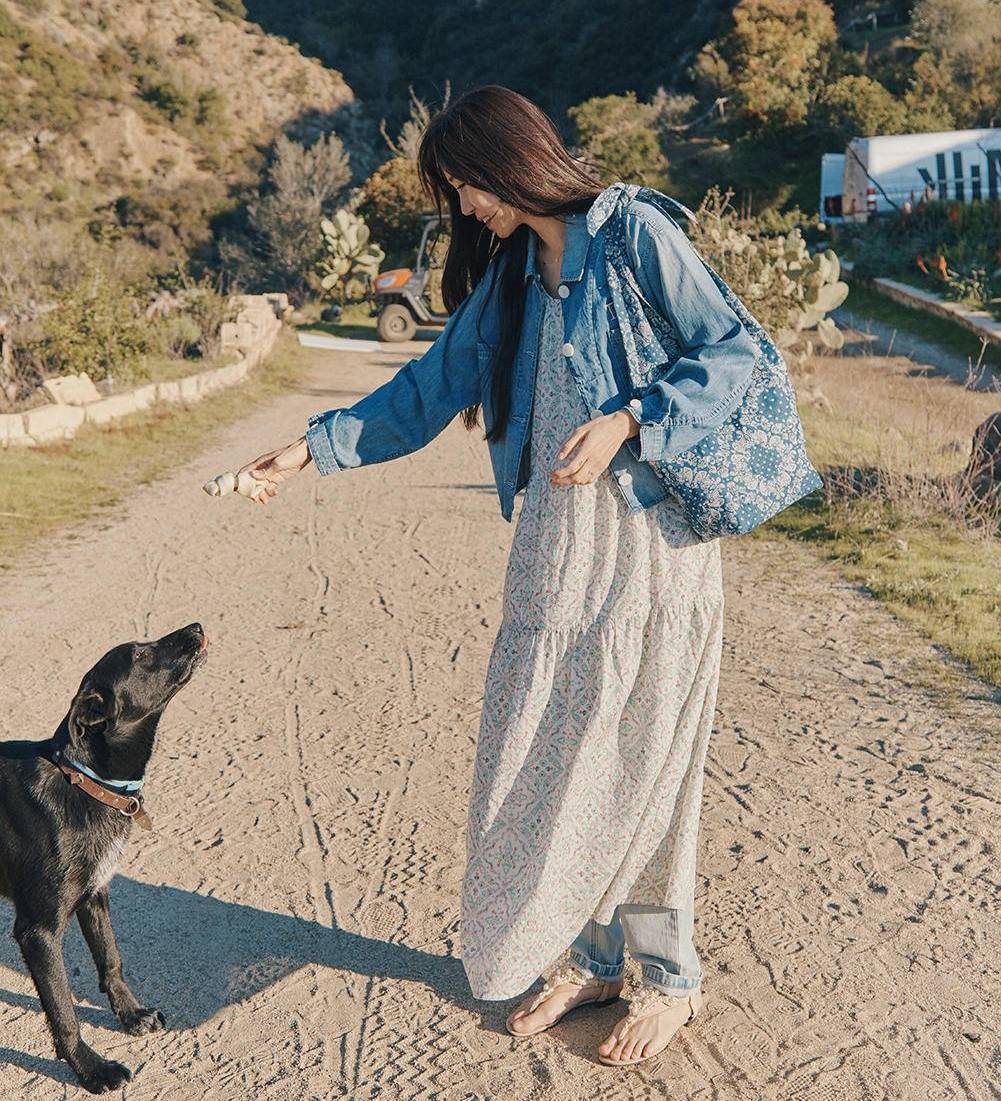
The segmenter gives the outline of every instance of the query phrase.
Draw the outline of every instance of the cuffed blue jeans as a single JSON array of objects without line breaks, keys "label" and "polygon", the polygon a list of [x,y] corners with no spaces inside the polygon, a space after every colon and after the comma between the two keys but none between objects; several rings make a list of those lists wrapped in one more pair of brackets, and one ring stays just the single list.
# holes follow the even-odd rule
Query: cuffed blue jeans
[{"label": "cuffed blue jeans", "polygon": [[641,966],[643,982],[670,994],[686,993],[698,989],[702,980],[701,966],[693,942],[693,915],[691,911],[636,904],[622,904],[617,907],[611,924],[602,925],[591,919],[574,941],[569,953],[573,963],[590,977],[614,980],[623,976],[625,947]]}]

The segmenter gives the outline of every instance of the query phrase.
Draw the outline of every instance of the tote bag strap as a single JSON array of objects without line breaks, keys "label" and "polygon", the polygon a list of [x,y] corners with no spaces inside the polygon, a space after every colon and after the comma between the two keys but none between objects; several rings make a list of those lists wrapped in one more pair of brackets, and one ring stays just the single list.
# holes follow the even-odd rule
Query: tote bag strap
[{"label": "tote bag strap", "polygon": [[[762,325],[753,316],[733,290],[708,262],[697,249],[692,246],[696,255],[712,277],[723,297],[756,342],[771,359],[782,360],[781,352]],[[671,218],[671,209],[664,209],[667,204],[681,211],[689,221],[697,222],[697,216],[680,202],[654,189],[637,185],[625,185],[618,212],[619,231],[625,238],[625,209],[632,198],[640,197],[656,206]],[[642,294],[630,270],[630,284],[648,308],[652,306]]]}]

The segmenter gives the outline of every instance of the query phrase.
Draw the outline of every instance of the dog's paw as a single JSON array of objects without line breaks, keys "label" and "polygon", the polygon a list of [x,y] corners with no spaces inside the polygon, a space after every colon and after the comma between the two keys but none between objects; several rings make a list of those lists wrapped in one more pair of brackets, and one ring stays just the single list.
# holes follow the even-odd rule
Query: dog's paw
[{"label": "dog's paw", "polygon": [[77,1074],[82,1086],[88,1091],[96,1094],[113,1091],[120,1088],[132,1078],[132,1072],[125,1066],[117,1062],[96,1057],[92,1061],[88,1061],[86,1068],[78,1069]]},{"label": "dog's paw", "polygon": [[125,1030],[132,1035],[140,1035],[164,1029],[166,1025],[163,1015],[159,1010],[142,1007],[137,1008],[120,1014],[120,1020]]}]

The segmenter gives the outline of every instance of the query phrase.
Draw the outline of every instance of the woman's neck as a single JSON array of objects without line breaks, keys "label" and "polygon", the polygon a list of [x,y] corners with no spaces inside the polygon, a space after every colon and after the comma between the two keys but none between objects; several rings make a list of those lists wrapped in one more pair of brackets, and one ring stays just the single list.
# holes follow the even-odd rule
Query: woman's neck
[{"label": "woman's neck", "polygon": [[566,229],[566,223],[559,218],[547,216],[526,216],[525,221],[541,240],[544,257],[553,258],[561,256],[564,248]]}]

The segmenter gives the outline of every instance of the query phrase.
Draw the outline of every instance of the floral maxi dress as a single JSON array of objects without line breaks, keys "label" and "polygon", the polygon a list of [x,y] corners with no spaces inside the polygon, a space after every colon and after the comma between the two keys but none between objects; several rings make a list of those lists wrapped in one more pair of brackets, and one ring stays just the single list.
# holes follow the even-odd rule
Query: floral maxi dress
[{"label": "floral maxi dress", "polygon": [[569,946],[591,916],[607,925],[618,903],[631,902],[691,909],[704,760],[713,720],[722,642],[723,601],[719,541],[698,542],[672,498],[641,512],[631,512],[607,469],[590,485],[552,486],[548,479],[562,443],[589,415],[563,356],[562,302],[537,286],[529,288],[545,298],[532,415],[529,478],[516,526],[504,583],[503,618],[489,659],[471,792],[461,911],[462,960],[475,998],[498,1000],[517,996]]}]

